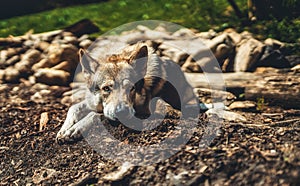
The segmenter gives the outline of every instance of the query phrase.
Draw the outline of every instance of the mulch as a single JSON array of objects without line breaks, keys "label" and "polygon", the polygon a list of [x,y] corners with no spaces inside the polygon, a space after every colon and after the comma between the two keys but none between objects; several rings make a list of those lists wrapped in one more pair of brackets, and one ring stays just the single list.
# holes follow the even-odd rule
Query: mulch
[{"label": "mulch", "polygon": [[[69,106],[61,104],[61,93],[69,89],[64,87],[56,87],[54,91],[39,102],[32,101],[30,98],[37,90],[22,83],[14,85],[10,84],[0,86],[1,107],[0,118],[0,184],[33,185],[37,184],[48,185],[52,184],[63,185],[69,184],[76,185],[84,185],[88,184],[101,185],[124,185],[128,184],[137,185],[280,185],[300,185],[300,110],[284,110],[279,107],[271,107],[265,106],[263,111],[237,111],[248,119],[247,123],[234,123],[226,121],[210,120],[203,115],[199,115],[199,120],[190,139],[171,156],[153,164],[141,165],[134,165],[121,172],[126,160],[120,158],[112,159],[106,158],[99,152],[93,149],[85,139],[71,143],[59,144],[55,141],[56,134],[63,123]],[[106,123],[105,126],[120,143],[134,145],[147,145],[157,143],[178,127],[178,120],[171,118],[167,119],[150,121],[154,126],[157,121],[163,123],[150,131],[135,132],[122,125],[114,123]],[[111,140],[102,140],[100,146],[105,147],[111,145]],[[202,139],[204,135],[211,137],[208,143]],[[41,117],[46,117],[45,119],[41,123]]]}]

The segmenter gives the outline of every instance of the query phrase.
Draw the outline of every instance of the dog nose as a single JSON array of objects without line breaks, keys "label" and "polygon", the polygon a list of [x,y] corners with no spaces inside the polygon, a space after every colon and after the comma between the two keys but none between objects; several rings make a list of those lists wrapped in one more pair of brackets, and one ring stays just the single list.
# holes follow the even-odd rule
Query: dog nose
[{"label": "dog nose", "polygon": [[130,111],[128,107],[124,106],[119,108],[118,108],[115,113],[117,118],[119,119],[124,118],[128,118],[130,114]]}]

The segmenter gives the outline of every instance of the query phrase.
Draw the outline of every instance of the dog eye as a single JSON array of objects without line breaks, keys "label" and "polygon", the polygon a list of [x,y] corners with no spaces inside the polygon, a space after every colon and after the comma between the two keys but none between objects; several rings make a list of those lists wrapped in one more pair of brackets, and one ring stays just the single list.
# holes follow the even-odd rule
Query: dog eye
[{"label": "dog eye", "polygon": [[109,86],[105,86],[101,89],[106,92],[111,92],[111,87]]}]

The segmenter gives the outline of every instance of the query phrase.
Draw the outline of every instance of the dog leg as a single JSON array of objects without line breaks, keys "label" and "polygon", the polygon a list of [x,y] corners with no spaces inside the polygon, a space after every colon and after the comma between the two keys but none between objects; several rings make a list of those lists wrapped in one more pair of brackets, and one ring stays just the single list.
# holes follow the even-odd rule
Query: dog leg
[{"label": "dog leg", "polygon": [[99,121],[100,121],[101,115],[102,114],[97,113],[92,111],[83,118],[66,130],[60,133],[61,134],[57,136],[57,140],[58,142],[69,141],[79,139],[82,135],[82,133],[89,129],[91,126]]},{"label": "dog leg", "polygon": [[83,118],[88,115],[91,111],[90,108],[89,110],[85,101],[82,101],[70,107],[68,111],[66,119],[63,125],[57,134],[57,139],[64,138],[66,132],[78,122]]}]

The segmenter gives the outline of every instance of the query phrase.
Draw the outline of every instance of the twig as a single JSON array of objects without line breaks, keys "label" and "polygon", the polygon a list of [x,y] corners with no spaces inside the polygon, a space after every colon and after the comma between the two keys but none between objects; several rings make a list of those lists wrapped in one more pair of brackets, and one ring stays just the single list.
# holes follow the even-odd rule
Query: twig
[{"label": "twig", "polygon": [[230,125],[235,126],[239,126],[251,128],[251,127],[254,128],[269,128],[271,127],[265,124],[251,124],[247,123],[249,124],[239,123],[230,123]]},{"label": "twig", "polygon": [[268,125],[272,127],[284,127],[294,122],[296,123],[294,124],[296,124],[300,123],[300,119],[299,118],[297,119],[292,119],[283,121],[273,122],[269,124]]},{"label": "twig", "polygon": [[291,119],[289,120],[274,122],[267,124],[254,124],[246,123],[248,124],[242,123],[230,123],[230,125],[235,126],[249,127],[258,128],[262,128],[279,127],[284,127],[290,124],[300,124],[300,119]]}]

